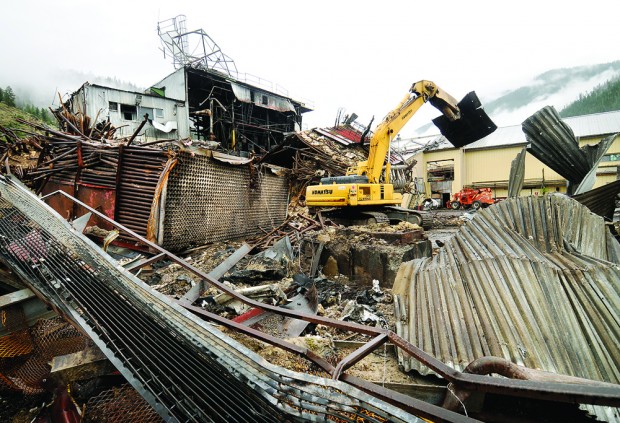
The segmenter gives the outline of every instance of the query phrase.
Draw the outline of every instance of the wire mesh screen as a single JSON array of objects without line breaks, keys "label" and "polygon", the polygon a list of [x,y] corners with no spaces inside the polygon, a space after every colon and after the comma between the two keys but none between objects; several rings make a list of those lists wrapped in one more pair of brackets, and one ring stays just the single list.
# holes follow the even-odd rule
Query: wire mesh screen
[{"label": "wire mesh screen", "polygon": [[92,397],[87,401],[85,409],[84,422],[97,423],[134,423],[154,423],[163,422],[163,420],[144,399],[140,396],[138,392],[129,385],[122,385],[122,386],[104,391]]},{"label": "wire mesh screen", "polygon": [[34,395],[44,392],[43,382],[50,375],[50,363],[53,357],[72,353],[83,350],[90,345],[91,341],[60,317],[39,320],[34,326],[28,329],[21,307],[13,306],[2,310],[0,314],[2,326],[10,333],[0,338],[0,393],[7,390],[20,392],[26,395]]},{"label": "wire mesh screen", "polygon": [[192,157],[189,153],[181,152],[179,156],[179,162],[171,174],[168,184],[165,203],[164,232],[164,249],[177,250],[212,242],[245,238],[267,232],[280,225],[286,218],[288,199],[288,186],[286,178],[274,175],[267,168],[254,174],[253,169],[248,166],[234,166],[221,163],[209,157],[196,155]]}]

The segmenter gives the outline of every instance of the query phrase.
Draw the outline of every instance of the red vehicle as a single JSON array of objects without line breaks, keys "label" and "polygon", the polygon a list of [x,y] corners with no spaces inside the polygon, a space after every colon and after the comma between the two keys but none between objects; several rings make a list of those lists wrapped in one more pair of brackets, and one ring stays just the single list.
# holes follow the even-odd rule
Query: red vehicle
[{"label": "red vehicle", "polygon": [[452,201],[448,202],[447,207],[457,210],[462,207],[467,208],[471,207],[475,209],[478,209],[482,207],[486,207],[495,203],[492,193],[490,188],[483,188],[477,189],[465,188],[454,194]]}]

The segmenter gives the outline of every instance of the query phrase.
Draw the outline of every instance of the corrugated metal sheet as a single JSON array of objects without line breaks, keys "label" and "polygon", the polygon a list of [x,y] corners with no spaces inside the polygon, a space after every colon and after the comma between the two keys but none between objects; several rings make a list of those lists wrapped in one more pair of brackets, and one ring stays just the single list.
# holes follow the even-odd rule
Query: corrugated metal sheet
[{"label": "corrugated metal sheet", "polygon": [[581,147],[570,126],[565,123],[553,107],[547,106],[538,111],[523,122],[522,127],[529,143],[528,150],[535,157],[565,178],[570,182],[569,189],[571,193],[585,192],[593,187],[596,175],[596,168],[601,159],[619,134],[612,134],[595,145],[588,145]]},{"label": "corrugated metal sheet", "polygon": [[[566,196],[554,194],[543,197],[525,197],[506,200],[480,212],[451,238],[433,259],[422,259],[404,263],[399,270],[394,287],[398,335],[456,369],[463,370],[471,361],[484,356],[497,356],[528,367],[563,374],[615,383],[620,381],[620,246],[607,229],[602,218],[593,214],[576,201]],[[400,353],[399,360],[405,370],[415,369],[425,374],[430,372],[418,362]]]},{"label": "corrugated metal sheet", "polygon": [[613,220],[614,211],[616,207],[616,203],[617,195],[620,194],[620,180],[607,184],[579,195],[574,196],[573,198],[590,209],[594,213],[604,218],[609,222]]},{"label": "corrugated metal sheet", "polygon": [[252,103],[257,106],[279,111],[282,112],[295,112],[295,108],[290,100],[286,98],[277,96],[271,93],[257,89],[253,90],[248,87],[232,82],[230,82],[231,86],[236,98],[240,101],[248,103]]},{"label": "corrugated metal sheet", "polygon": [[524,184],[525,170],[525,164],[526,148],[523,148],[511,163],[510,174],[508,184],[508,197],[518,197],[520,194]]}]

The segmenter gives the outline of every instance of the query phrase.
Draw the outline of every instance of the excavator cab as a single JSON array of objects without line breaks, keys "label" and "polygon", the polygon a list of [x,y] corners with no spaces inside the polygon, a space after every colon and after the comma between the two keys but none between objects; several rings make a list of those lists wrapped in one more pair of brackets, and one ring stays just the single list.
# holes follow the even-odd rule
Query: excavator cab
[{"label": "excavator cab", "polygon": [[[453,120],[444,114],[434,119],[433,122],[450,143],[458,148],[472,143],[490,134],[497,129],[497,127],[483,109],[481,103],[476,94],[472,91],[465,96],[458,104],[459,116]],[[430,98],[430,103],[439,108]]]}]

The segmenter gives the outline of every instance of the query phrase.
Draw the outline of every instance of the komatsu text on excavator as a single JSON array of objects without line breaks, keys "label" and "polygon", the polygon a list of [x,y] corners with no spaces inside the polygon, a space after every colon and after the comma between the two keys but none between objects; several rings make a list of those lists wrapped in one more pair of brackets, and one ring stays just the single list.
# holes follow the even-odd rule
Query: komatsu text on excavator
[{"label": "komatsu text on excavator", "polygon": [[424,212],[399,207],[402,201],[402,195],[395,192],[390,180],[390,167],[389,154],[391,142],[405,125],[424,103],[429,102],[443,113],[433,121],[445,138],[456,147],[461,147],[476,141],[490,134],[497,128],[482,108],[479,99],[473,91],[468,94],[459,102],[430,81],[423,80],[414,83],[407,94],[396,108],[390,112],[376,128],[370,142],[368,159],[358,163],[356,167],[349,168],[345,176],[321,178],[320,185],[306,187],[306,204],[310,207],[321,207],[330,208],[329,217],[346,224],[362,224],[374,222],[407,221],[424,226],[428,224]]}]

